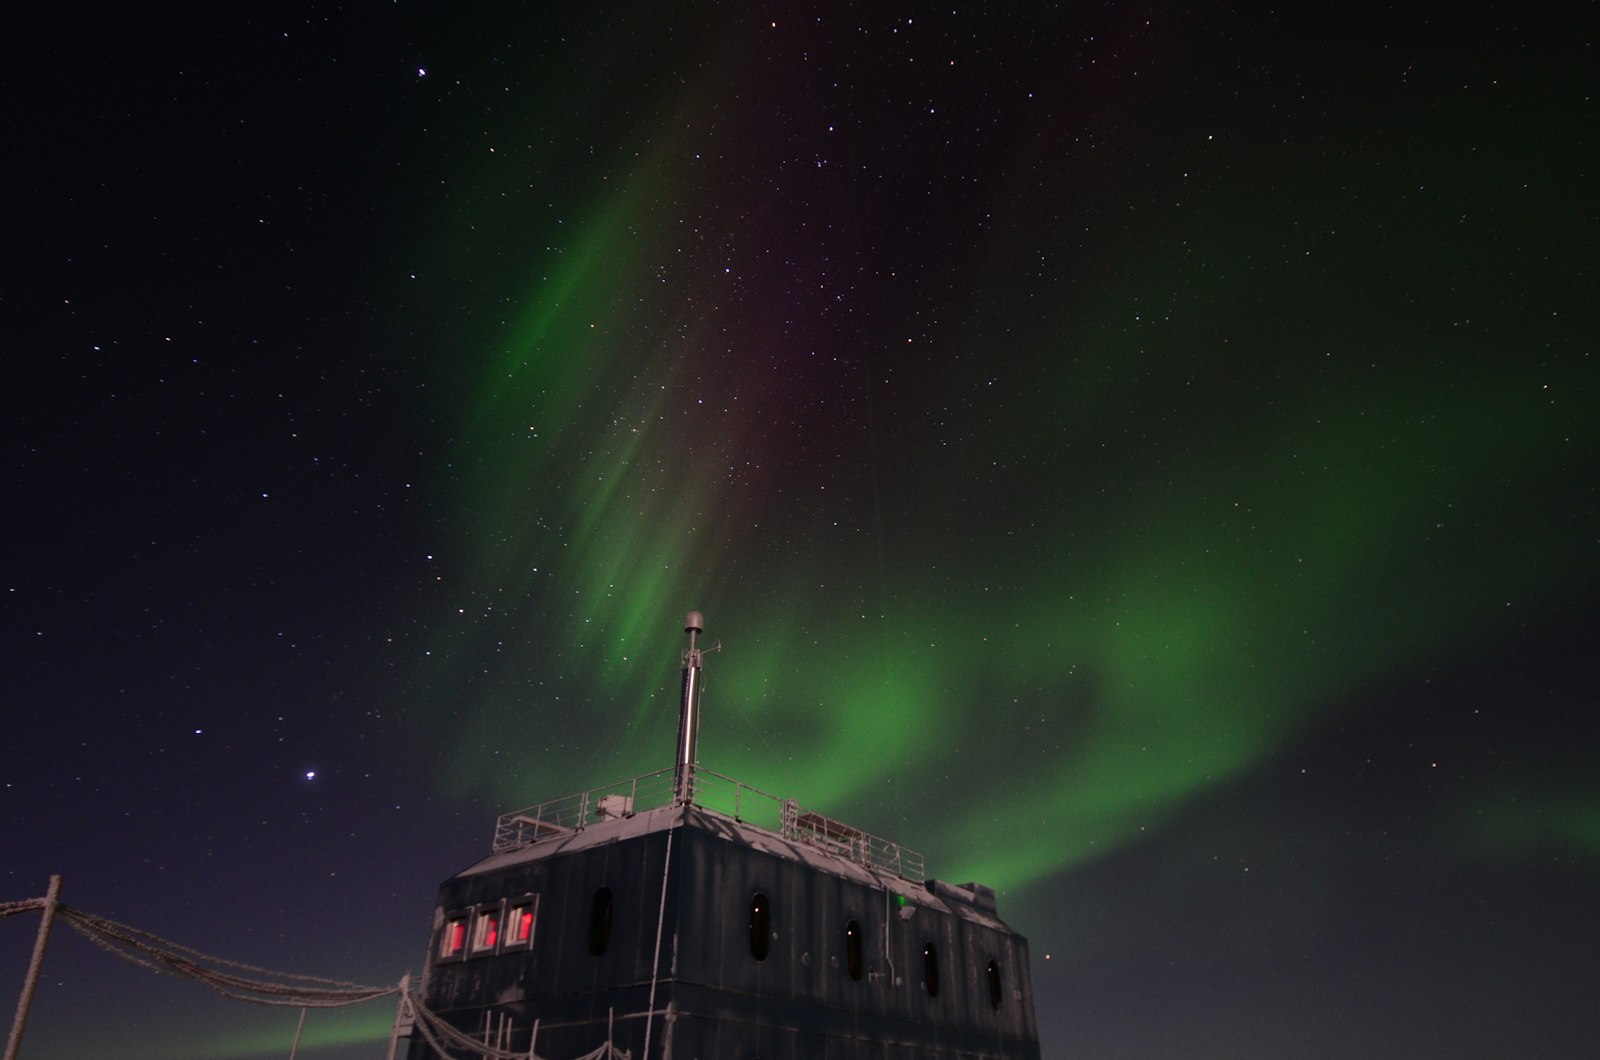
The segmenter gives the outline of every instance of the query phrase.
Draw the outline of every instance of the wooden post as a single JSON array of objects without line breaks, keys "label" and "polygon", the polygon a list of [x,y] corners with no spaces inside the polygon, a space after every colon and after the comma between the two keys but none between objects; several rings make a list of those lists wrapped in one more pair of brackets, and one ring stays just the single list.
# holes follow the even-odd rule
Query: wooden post
[{"label": "wooden post", "polygon": [[59,902],[62,880],[61,875],[52,875],[45,900],[36,940],[4,1056],[4,1060],[16,1060],[22,1036],[41,966],[45,948]]}]

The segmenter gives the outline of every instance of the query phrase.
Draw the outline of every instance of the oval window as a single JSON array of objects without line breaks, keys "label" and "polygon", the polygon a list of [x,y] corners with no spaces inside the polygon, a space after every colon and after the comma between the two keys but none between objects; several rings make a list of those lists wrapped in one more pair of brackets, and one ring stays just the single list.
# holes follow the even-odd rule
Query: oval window
[{"label": "oval window", "polygon": [[613,899],[612,892],[608,887],[603,887],[595,892],[591,906],[588,935],[588,947],[591,955],[598,956],[604,953],[608,946],[611,932]]},{"label": "oval window", "polygon": [[750,936],[749,940],[752,957],[758,961],[765,961],[769,955],[771,942],[771,920],[769,903],[766,894],[757,892],[751,900],[749,926]]},{"label": "oval window", "polygon": [[1003,991],[1000,969],[995,960],[989,960],[987,967],[987,972],[990,991],[990,997],[992,1008],[998,1010],[1002,1007]]},{"label": "oval window", "polygon": [[847,923],[846,930],[847,964],[848,973],[851,980],[858,981],[862,978],[863,972],[862,943],[862,932],[858,921],[852,920]]},{"label": "oval window", "polygon": [[938,997],[940,988],[938,957],[935,945],[930,941],[925,944],[923,956],[924,964],[924,977],[925,987],[930,997]]}]

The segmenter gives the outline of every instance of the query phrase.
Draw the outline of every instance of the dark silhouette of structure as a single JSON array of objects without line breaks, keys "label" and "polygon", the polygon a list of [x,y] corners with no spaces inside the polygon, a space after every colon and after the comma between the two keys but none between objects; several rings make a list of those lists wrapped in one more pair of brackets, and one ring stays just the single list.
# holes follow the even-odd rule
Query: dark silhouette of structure
[{"label": "dark silhouette of structure", "polygon": [[[925,879],[921,856],[902,847],[697,767],[701,615],[688,615],[677,761],[673,768],[501,816],[491,855],[442,884],[419,999],[428,1011],[485,1046],[484,1054],[561,1059],[626,1056],[633,1060],[785,1060],[1038,1059],[1039,1054],[1026,940],[1000,920],[990,888]],[[426,1040],[412,1038],[410,1060],[430,1060],[440,1055]]]}]

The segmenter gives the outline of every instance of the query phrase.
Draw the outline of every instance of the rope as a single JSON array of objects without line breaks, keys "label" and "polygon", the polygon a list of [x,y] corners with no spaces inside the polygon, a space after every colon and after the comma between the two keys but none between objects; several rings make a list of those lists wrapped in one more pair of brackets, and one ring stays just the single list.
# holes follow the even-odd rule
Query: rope
[{"label": "rope", "polygon": [[653,1020],[655,1013],[656,996],[659,973],[666,901],[672,854],[673,840],[676,828],[668,828],[663,872],[663,877],[652,967],[651,983],[647,1003],[646,1025],[643,1052],[648,1056],[652,1039]]},{"label": "rope", "polygon": [[[305,1008],[343,1007],[401,993],[402,986],[377,987],[307,975],[280,972],[213,956],[150,933],[59,903],[56,914],[91,943],[131,963],[162,974],[191,979],[228,998],[259,1004]],[[410,1008],[415,1030],[442,1057],[450,1058],[452,1049],[486,1060],[541,1060],[533,1050],[511,1052],[476,1040],[427,1008],[417,996],[405,993],[402,1004]],[[573,1060],[632,1060],[631,1051],[617,1048],[609,1039],[594,1050]],[[45,908],[46,898],[0,903],[0,918]]]},{"label": "rope", "polygon": [[[406,1003],[410,1006],[414,1020],[413,1026],[434,1051],[442,1057],[450,1057],[452,1048],[488,1060],[542,1060],[531,1047],[526,1051],[513,1051],[489,1045],[458,1029],[430,1010],[416,996],[407,996]],[[632,1060],[632,1051],[618,1048],[609,1040],[590,1052],[573,1060]]]},{"label": "rope", "polygon": [[[323,978],[275,971],[206,954],[155,935],[62,904],[58,913],[73,929],[99,947],[134,964],[162,974],[191,979],[224,996],[253,1003],[295,1007],[342,1007],[398,993],[398,986],[376,987]],[[253,973],[258,979],[239,972]]]}]

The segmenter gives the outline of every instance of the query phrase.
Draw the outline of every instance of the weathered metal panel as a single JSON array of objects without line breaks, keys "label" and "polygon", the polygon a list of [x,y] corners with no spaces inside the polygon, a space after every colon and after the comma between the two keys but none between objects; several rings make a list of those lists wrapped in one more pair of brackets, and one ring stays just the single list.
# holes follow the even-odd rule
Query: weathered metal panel
[{"label": "weathered metal panel", "polygon": [[[822,872],[802,861],[772,855],[705,832],[686,828],[683,837],[685,877],[698,882],[683,892],[674,996],[681,1012],[710,1016],[722,1024],[771,1026],[796,1039],[862,1042],[852,1057],[895,1043],[919,1056],[939,1056],[943,1037],[993,1056],[1038,1055],[1026,977],[1026,942],[991,917],[967,918],[925,889],[919,899],[902,904],[882,877],[875,882]],[[769,897],[774,938],[769,958],[758,962],[750,951],[750,902],[757,891]],[[942,975],[939,997],[928,996],[923,980],[923,946],[932,940],[938,949]],[[846,925],[853,921],[861,927],[861,979],[850,978]],[[987,965],[997,960],[1007,984],[1000,1010],[991,1005]]]},{"label": "weathered metal panel", "polygon": [[[540,907],[533,941],[528,950],[440,963],[436,928],[424,984],[424,1003],[463,1031],[497,1033],[508,1048],[527,1049],[537,1019],[537,1053],[552,1060],[587,1053],[611,1037],[640,1060],[728,1057],[770,1060],[908,1060],[912,1058],[1036,1060],[1039,1054],[1029,992],[1026,942],[998,920],[982,894],[934,884],[924,887],[743,831],[733,820],[689,813],[675,830],[626,831],[609,843],[599,831],[567,849],[537,847],[496,859],[445,882],[440,891],[440,916],[537,893]],[[604,953],[589,953],[589,923],[594,893],[603,886],[612,892],[611,932]],[[772,946],[765,961],[751,955],[750,900],[759,891],[769,901]],[[647,1017],[664,877],[666,897],[655,1018]],[[941,990],[931,997],[924,984],[923,947],[931,940],[939,952]],[[845,926],[853,920],[861,930],[860,979],[852,979]],[[991,1005],[987,964],[997,960],[1007,987],[998,1011]],[[419,1038],[412,1043],[411,1060],[433,1056]],[[652,1032],[648,1056],[643,1045],[647,1018]]]},{"label": "weathered metal panel", "polygon": [[[441,886],[437,919],[530,893],[539,895],[538,918],[529,948],[447,962],[438,961],[439,931],[434,931],[423,989],[423,1003],[463,1031],[477,1035],[485,1025],[483,1012],[490,1011],[489,1027],[496,1028],[502,1015],[515,1028],[512,1047],[526,1049],[534,1020],[541,1022],[540,1042],[588,1042],[570,1055],[581,1055],[605,1041],[607,1021],[646,1011],[665,863],[666,832],[659,832],[546,857],[531,858],[488,872],[468,872]],[[589,952],[590,915],[595,891],[609,887],[613,897],[610,937],[602,954]],[[412,1042],[412,1058],[431,1057],[434,1053],[418,1039]]]}]

